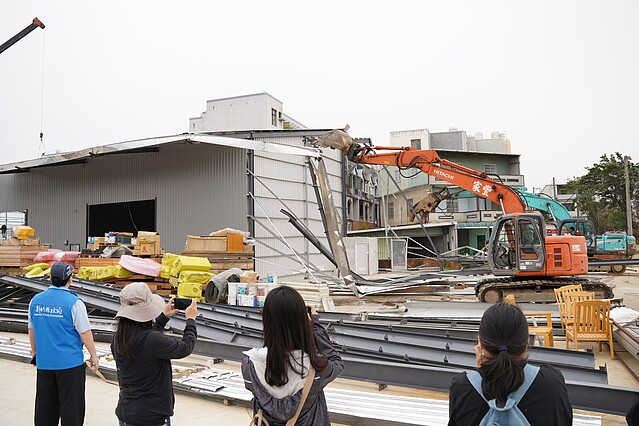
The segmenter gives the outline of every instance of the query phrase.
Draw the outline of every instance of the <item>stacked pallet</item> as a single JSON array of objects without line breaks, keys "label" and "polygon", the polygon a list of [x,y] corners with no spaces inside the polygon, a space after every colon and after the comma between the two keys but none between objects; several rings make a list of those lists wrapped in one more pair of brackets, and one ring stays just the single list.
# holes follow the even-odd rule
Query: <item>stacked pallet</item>
[{"label": "stacked pallet", "polygon": [[[89,257],[81,256],[76,259],[76,268],[85,267],[93,267],[110,266],[114,266],[118,264],[120,258],[111,258],[93,257]],[[162,257],[152,257],[152,259],[161,264]]]},{"label": "stacked pallet", "polygon": [[284,285],[293,288],[299,292],[307,305],[315,306],[318,310],[331,311],[334,305],[329,293],[329,289],[326,283],[291,282],[278,282],[278,286]]},{"label": "stacked pallet", "polygon": [[153,293],[165,296],[168,296],[176,293],[172,286],[167,279],[150,277],[145,275],[139,275],[135,274],[125,279],[115,278],[106,279],[104,282],[114,284],[114,285],[123,287],[134,282],[144,282]]},{"label": "stacked pallet", "polygon": [[211,264],[211,268],[210,272],[217,274],[232,268],[239,268],[243,270],[254,270],[254,257],[252,252],[202,252],[186,251],[181,253],[181,255],[207,258]]},{"label": "stacked pallet", "polygon": [[185,250],[180,254],[187,256],[207,258],[211,263],[211,268],[210,272],[217,274],[232,268],[239,268],[245,270],[254,270],[255,265],[254,261],[253,246],[244,243],[244,232],[226,229],[211,234],[207,236],[194,236],[188,235],[185,245]]},{"label": "stacked pallet", "polygon": [[23,267],[32,264],[37,253],[43,251],[47,251],[49,247],[37,245],[0,245],[0,267]]}]

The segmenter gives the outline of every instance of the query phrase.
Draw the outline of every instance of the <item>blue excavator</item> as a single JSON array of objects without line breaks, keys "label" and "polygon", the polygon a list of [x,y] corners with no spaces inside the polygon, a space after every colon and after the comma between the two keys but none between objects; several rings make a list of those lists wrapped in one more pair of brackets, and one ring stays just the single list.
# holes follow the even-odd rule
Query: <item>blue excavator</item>
[{"label": "blue excavator", "polygon": [[[609,271],[616,274],[624,273],[627,266],[622,263],[626,259],[631,259],[636,252],[636,241],[635,237],[622,232],[607,232],[602,235],[596,235],[594,224],[590,220],[581,218],[573,218],[566,207],[554,199],[544,194],[536,194],[517,189],[518,194],[524,201],[528,208],[547,213],[553,220],[555,229],[549,230],[548,235],[575,235],[584,236],[586,241],[590,271]],[[461,198],[472,197],[476,196],[468,191],[462,191],[455,193],[445,191],[441,193],[433,193],[428,195],[414,206],[415,210],[426,215],[435,209],[440,202],[447,198]]]}]

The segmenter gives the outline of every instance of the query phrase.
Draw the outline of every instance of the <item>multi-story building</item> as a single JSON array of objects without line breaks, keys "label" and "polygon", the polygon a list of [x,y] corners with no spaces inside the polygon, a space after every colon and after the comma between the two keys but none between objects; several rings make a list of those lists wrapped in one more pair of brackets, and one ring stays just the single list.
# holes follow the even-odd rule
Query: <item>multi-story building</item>
[{"label": "multi-story building", "polygon": [[305,129],[306,127],[291,117],[284,113],[283,103],[269,94],[265,92],[255,94],[208,100],[206,104],[206,111],[199,116],[189,120],[189,132],[214,131],[263,130],[274,130]]}]

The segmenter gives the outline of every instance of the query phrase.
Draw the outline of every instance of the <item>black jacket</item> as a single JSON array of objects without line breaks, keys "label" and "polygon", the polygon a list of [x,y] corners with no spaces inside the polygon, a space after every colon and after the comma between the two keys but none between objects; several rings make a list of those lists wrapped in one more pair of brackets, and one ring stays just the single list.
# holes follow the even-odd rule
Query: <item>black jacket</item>
[{"label": "black jacket", "polygon": [[[518,405],[518,407],[532,426],[541,425],[568,426],[572,424],[572,409],[568,398],[567,391],[563,376],[560,371],[550,365],[541,365],[539,373]],[[478,425],[489,410],[488,405],[470,383],[467,378],[466,373],[461,373],[453,378],[449,396],[449,426],[469,426]]]},{"label": "black jacket", "polygon": [[[186,323],[182,339],[178,339],[164,335],[161,331],[151,330],[143,330],[138,333],[137,340],[134,347],[135,359],[130,359],[118,354],[113,341],[111,345],[111,350],[116,362],[120,391],[118,403],[115,413],[120,420],[138,426],[154,425],[173,415],[174,401],[172,382],[172,376],[171,359],[184,358],[192,353],[197,337],[196,325],[194,320],[188,319]],[[163,328],[169,320],[162,312],[155,320],[156,326]]]}]

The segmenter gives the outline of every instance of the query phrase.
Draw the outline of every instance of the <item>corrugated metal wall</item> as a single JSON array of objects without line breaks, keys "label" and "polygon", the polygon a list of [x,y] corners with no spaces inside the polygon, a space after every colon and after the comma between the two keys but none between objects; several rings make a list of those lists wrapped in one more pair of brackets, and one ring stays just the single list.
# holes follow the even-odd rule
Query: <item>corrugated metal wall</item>
[{"label": "corrugated metal wall", "polygon": [[[276,272],[279,276],[290,275],[303,269],[302,265],[296,260],[292,250],[284,243],[277,238],[283,238],[304,260],[326,271],[334,271],[334,266],[289,223],[287,217],[279,211],[284,207],[298,216],[323,244],[328,247],[309,170],[305,158],[300,156],[267,154],[256,152],[254,161],[255,185],[255,236],[259,242],[256,247],[256,269],[259,275],[264,276],[269,272]],[[342,215],[342,190],[341,151],[325,150],[324,158],[336,205]],[[283,144],[303,146],[302,136],[290,137],[259,137],[255,139]],[[287,207],[275,198],[276,194]]]},{"label": "corrugated metal wall", "polygon": [[54,247],[64,249],[64,241],[86,245],[86,210],[88,204],[96,204],[156,199],[157,219],[157,230],[161,235],[162,245],[167,251],[179,252],[184,249],[186,235],[205,235],[212,231],[227,227],[247,230],[246,175],[246,150],[203,144],[181,144],[160,145],[159,152],[141,153],[124,153],[89,159],[86,164],[31,169],[28,173],[0,175],[0,212],[28,209],[28,224],[35,228],[43,243],[51,243]]}]

